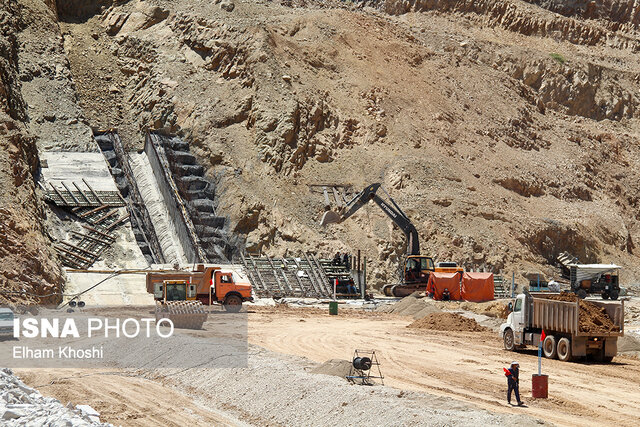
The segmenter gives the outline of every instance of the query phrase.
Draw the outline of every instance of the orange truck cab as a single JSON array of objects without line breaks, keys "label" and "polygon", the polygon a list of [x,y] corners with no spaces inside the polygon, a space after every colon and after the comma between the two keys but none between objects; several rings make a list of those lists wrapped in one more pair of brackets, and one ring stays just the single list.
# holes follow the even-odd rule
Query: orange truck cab
[{"label": "orange truck cab", "polygon": [[238,311],[244,301],[253,301],[252,292],[252,287],[247,276],[237,270],[220,266],[206,266],[199,264],[194,271],[179,271],[171,270],[148,272],[146,278],[146,284],[147,292],[153,294],[155,300],[163,302],[181,300],[199,300],[203,305],[223,304],[228,311]]}]

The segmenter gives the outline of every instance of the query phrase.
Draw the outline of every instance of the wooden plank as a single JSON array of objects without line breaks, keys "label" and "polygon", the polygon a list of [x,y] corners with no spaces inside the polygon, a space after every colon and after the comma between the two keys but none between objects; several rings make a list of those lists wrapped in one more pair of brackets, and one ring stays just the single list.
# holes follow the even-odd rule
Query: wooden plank
[{"label": "wooden plank", "polygon": [[129,215],[131,214],[127,213],[121,217],[114,222],[106,228],[106,229],[110,231],[118,225],[126,220],[131,216]]}]

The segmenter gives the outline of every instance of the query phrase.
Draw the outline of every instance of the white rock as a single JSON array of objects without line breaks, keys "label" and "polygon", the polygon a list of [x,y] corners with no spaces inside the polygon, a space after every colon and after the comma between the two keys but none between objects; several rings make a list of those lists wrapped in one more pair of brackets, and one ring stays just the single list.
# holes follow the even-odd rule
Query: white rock
[{"label": "white rock", "polygon": [[76,409],[80,410],[80,411],[89,416],[98,416],[99,418],[100,413],[95,410],[95,409],[88,405],[76,405]]}]

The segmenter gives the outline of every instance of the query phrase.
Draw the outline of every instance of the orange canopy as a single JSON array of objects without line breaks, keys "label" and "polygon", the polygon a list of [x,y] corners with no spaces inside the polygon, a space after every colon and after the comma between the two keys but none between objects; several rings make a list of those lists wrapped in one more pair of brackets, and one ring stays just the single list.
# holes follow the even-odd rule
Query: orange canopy
[{"label": "orange canopy", "polygon": [[494,282],[493,273],[469,272],[465,272],[462,279],[461,294],[462,299],[466,301],[479,302],[493,300],[494,298]]},{"label": "orange canopy", "polygon": [[459,273],[431,272],[427,286],[427,293],[432,293],[435,300],[442,300],[443,290],[448,289],[450,296],[450,300],[461,300],[460,287],[460,277]]}]

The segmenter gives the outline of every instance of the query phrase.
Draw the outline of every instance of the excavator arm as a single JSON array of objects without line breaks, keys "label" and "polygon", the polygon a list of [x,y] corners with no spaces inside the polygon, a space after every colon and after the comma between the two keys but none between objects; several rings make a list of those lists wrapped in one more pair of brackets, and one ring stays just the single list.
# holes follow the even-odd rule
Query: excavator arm
[{"label": "excavator arm", "polygon": [[[349,218],[370,201],[373,200],[394,223],[405,233],[407,240],[407,255],[420,255],[419,240],[417,230],[406,215],[384,189],[380,183],[375,183],[368,186],[347,203],[346,207],[342,209],[341,213],[336,213],[332,211],[327,211],[324,215],[321,221],[321,225],[326,225],[330,223],[339,223]],[[389,200],[388,202],[381,198],[377,193],[380,188],[384,191]]]}]

